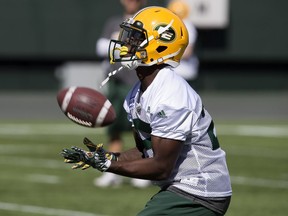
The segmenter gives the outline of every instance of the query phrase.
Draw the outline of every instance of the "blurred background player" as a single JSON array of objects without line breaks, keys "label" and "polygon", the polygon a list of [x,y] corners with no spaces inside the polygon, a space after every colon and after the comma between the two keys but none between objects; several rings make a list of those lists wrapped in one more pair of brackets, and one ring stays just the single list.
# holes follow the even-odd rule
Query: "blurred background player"
[{"label": "blurred background player", "polygon": [[[131,131],[131,126],[127,120],[127,115],[123,107],[123,102],[128,92],[138,79],[134,70],[122,69],[124,70],[114,76],[113,79],[109,80],[108,90],[108,94],[107,96],[113,105],[117,114],[117,121],[107,128],[109,139],[109,147],[108,151],[115,152],[120,152],[123,150],[123,146],[122,133],[126,131]],[[103,62],[103,67],[107,74],[119,68],[121,65],[120,63],[110,64],[108,58],[108,50],[109,44],[111,39],[117,39],[119,34],[119,23],[131,17],[138,11],[146,5],[146,0],[120,0],[124,10],[124,14],[121,16],[114,16],[108,19],[104,25],[104,28],[100,37],[96,42],[96,53],[99,57],[103,57],[107,58]],[[94,180],[94,184],[99,187],[116,186],[122,184],[122,177],[112,173],[104,172],[102,176]],[[132,179],[131,184],[136,187],[140,188],[148,186],[150,183],[150,181],[139,179]]]},{"label": "blurred background player", "polygon": [[198,76],[198,70],[199,62],[198,58],[195,54],[194,50],[196,42],[197,36],[197,31],[194,25],[190,19],[189,17],[190,13],[189,6],[182,0],[172,0],[167,3],[167,8],[173,12],[182,19],[188,31],[189,37],[189,43],[183,55],[179,66],[174,69],[177,73],[187,80],[190,84],[194,82],[197,78]]}]

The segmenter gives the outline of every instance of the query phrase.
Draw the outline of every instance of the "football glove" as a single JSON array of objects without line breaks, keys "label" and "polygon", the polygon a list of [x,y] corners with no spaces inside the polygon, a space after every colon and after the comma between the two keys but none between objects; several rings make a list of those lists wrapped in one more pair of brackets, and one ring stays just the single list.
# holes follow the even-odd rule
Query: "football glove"
[{"label": "football glove", "polygon": [[77,147],[73,147],[70,149],[63,149],[61,153],[61,154],[64,158],[64,162],[67,163],[73,163],[76,165],[72,166],[72,169],[76,169],[81,168],[83,171],[91,166],[89,165],[84,162],[85,160],[85,155],[77,151],[76,149],[78,149]]},{"label": "football glove", "polygon": [[[90,167],[90,165],[83,162],[83,158],[79,158],[82,156],[78,154],[80,153],[75,152],[75,150],[66,149],[61,152],[61,153],[64,158],[64,162],[67,163],[73,163],[76,165],[72,166],[72,169],[76,169],[80,168],[83,170],[84,170]],[[90,152],[95,152],[97,149],[97,145],[96,145],[87,138],[85,137],[83,140],[83,142],[88,148]]]},{"label": "football glove", "polygon": [[73,169],[82,168],[87,169],[87,165],[91,166],[96,169],[100,170],[101,172],[105,171],[110,167],[111,163],[111,162],[105,155],[105,151],[101,150],[93,151],[95,152],[84,151],[84,150],[74,146],[70,148],[72,149],[63,149],[61,153],[64,158],[64,162],[69,163],[75,163],[75,165],[71,168]]},{"label": "football glove", "polygon": [[86,137],[83,140],[84,145],[86,145],[89,150],[89,152],[87,152],[77,147],[73,147],[70,149],[63,149],[61,153],[64,158],[64,162],[67,163],[73,163],[76,165],[72,166],[72,169],[76,169],[81,168],[83,171],[91,166],[101,171],[106,171],[109,167],[111,163],[111,159],[117,161],[117,157],[114,153],[106,152],[103,148],[103,144],[98,144],[96,145]]},{"label": "football glove", "polygon": [[83,144],[87,146],[90,152],[92,152],[97,151],[95,152],[102,151],[100,152],[104,151],[107,158],[108,159],[112,161],[116,161],[118,160],[117,156],[113,153],[112,152],[108,152],[103,148],[103,144],[98,144],[96,145],[90,140],[86,137],[83,140]]}]

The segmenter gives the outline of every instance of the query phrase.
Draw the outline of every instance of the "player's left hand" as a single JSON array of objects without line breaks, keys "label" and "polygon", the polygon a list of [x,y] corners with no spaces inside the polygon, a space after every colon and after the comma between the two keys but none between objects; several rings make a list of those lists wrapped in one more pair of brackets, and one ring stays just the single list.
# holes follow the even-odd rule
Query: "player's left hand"
[{"label": "player's left hand", "polygon": [[64,162],[69,163],[73,163],[76,165],[72,166],[72,169],[76,169],[80,168],[83,170],[89,168],[89,166],[91,166],[96,169],[100,170],[101,172],[105,171],[110,167],[111,163],[111,161],[106,157],[104,149],[102,147],[98,146],[100,148],[93,152],[88,151],[84,151],[84,150],[74,146],[70,148],[72,149],[63,149],[61,153],[61,154],[64,158]]},{"label": "player's left hand", "polygon": [[67,163],[74,163],[74,166],[73,164],[72,169],[76,169],[80,168],[83,170],[84,170],[90,167],[90,165],[85,163],[86,160],[87,162],[87,159],[85,159],[86,155],[86,152],[83,150],[76,147],[71,147],[71,149],[63,149],[61,153],[60,153],[64,158],[64,162]]},{"label": "player's left hand", "polygon": [[[72,169],[77,169],[81,168],[83,170],[87,169],[91,166],[80,160],[81,159],[79,153],[78,153],[73,150],[68,149],[64,149],[61,153],[61,154],[64,158],[64,162],[67,163],[74,163],[74,166],[73,164]],[[97,151],[97,146],[100,145],[101,147],[101,144],[98,144],[96,145],[86,137],[83,140],[83,144],[88,148],[90,152],[94,152]]]}]

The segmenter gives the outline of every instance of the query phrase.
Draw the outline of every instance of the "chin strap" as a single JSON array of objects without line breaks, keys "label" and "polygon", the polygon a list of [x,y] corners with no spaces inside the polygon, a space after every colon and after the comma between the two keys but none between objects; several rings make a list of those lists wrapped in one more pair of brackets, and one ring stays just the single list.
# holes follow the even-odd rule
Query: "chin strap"
[{"label": "chin strap", "polygon": [[[181,48],[180,48],[175,52],[170,54],[162,57],[153,61],[149,63],[143,64],[140,63],[139,66],[151,66],[155,64],[157,64],[163,62],[168,59],[177,55],[178,55],[181,50]],[[178,66],[178,64],[176,63],[171,66],[174,67]]]},{"label": "chin strap", "polygon": [[109,72],[109,73],[105,80],[103,80],[100,86],[101,89],[108,81],[109,81],[110,77],[114,76],[115,74],[123,69],[123,66],[122,66],[117,69],[111,72]]}]

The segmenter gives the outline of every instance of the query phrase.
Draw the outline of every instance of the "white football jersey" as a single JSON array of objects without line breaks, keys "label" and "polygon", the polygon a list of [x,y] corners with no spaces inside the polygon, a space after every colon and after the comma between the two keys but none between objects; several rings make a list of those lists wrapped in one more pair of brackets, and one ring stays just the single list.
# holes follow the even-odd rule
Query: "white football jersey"
[{"label": "white football jersey", "polygon": [[169,179],[162,181],[153,182],[161,187],[172,185],[191,194],[207,197],[226,197],[232,194],[230,179],[226,163],[225,152],[220,148],[211,116],[205,109],[199,96],[183,78],[178,75],[169,67],[167,67],[158,72],[157,76],[145,91],[141,94],[139,82],[132,88],[128,94],[124,103],[124,107],[128,114],[128,118],[132,123],[143,142],[144,151],[145,157],[153,157],[153,152],[151,144],[151,135],[183,141],[183,148],[176,165]]}]

